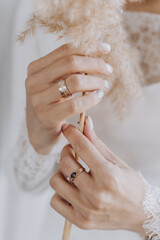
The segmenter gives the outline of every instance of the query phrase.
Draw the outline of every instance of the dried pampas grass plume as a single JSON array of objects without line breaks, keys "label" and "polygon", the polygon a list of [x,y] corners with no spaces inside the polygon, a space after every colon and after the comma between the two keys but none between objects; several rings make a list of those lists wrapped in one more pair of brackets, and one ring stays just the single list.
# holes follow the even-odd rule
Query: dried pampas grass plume
[{"label": "dried pampas grass plume", "polygon": [[[110,93],[112,94],[116,110],[117,108],[122,115],[126,108],[126,104],[131,97],[138,97],[143,94],[140,87],[143,77],[142,72],[140,68],[138,52],[130,46],[125,32],[122,26],[122,19],[123,11],[122,9],[126,1],[124,0],[40,0],[35,2],[35,11],[26,24],[26,29],[18,36],[17,40],[23,43],[27,35],[33,35],[37,27],[43,28],[50,33],[56,33],[60,38],[65,37],[69,43],[76,47],[80,46],[87,56],[94,50],[96,42],[99,41],[108,42],[112,48],[112,53],[108,56],[103,59],[110,63],[114,69],[113,75],[109,79],[111,82],[112,88]],[[136,0],[130,0],[130,2],[136,2]]]},{"label": "dried pampas grass plume", "polygon": [[[35,10],[31,17],[26,24],[26,29],[19,35],[17,40],[23,43],[27,35],[31,35],[35,33],[37,27],[43,28],[50,33],[55,33],[59,35],[59,38],[65,37],[69,43],[70,43],[75,47],[81,47],[82,51],[87,55],[90,55],[93,51],[98,41],[110,43],[112,50],[111,54],[103,59],[114,67],[114,74],[109,78],[112,87],[110,93],[115,104],[116,109],[122,116],[126,109],[126,105],[131,97],[139,97],[141,94],[141,89],[140,85],[143,78],[139,62],[140,62],[138,54],[135,49],[132,48],[129,43],[125,32],[122,26],[122,19],[123,7],[126,2],[125,0],[38,0],[35,5]],[[69,240],[71,232],[71,224],[66,220],[63,237],[63,240]],[[85,113],[81,114],[79,129],[83,133],[84,119]],[[76,154],[76,160],[78,160],[78,156]],[[129,0],[132,2],[136,0]]]}]

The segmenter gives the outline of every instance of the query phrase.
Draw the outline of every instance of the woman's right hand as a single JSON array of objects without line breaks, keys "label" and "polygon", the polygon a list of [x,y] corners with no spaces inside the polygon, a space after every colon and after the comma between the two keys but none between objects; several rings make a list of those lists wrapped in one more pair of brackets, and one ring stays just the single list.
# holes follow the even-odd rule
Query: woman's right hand
[{"label": "woman's right hand", "polygon": [[[107,91],[109,86],[108,81],[96,76],[84,75],[83,73],[101,76],[106,76],[112,73],[112,67],[99,57],[99,56],[110,53],[110,45],[103,43],[98,43],[94,53],[90,56],[85,56],[81,49],[74,48],[69,44],[64,45],[47,55],[31,63],[28,68],[28,76],[26,80],[27,106],[27,124],[30,141],[36,151],[40,154],[48,154],[52,147],[58,140],[61,134],[61,126],[63,125],[64,121],[71,117],[89,109],[93,107],[99,103],[103,96],[103,91]],[[60,93],[58,83],[61,79],[65,79],[68,90],[72,94],[80,92],[89,92],[86,96],[63,98]]]}]

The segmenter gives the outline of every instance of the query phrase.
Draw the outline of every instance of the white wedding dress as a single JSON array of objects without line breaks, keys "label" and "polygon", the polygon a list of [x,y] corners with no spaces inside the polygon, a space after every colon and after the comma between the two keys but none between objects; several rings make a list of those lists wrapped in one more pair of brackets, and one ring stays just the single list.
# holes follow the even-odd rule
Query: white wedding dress
[{"label": "white wedding dress", "polygon": [[[50,176],[54,174],[58,166],[59,154],[64,143],[61,144],[53,149],[51,156],[39,156],[34,150],[30,144],[27,135],[27,130],[25,126],[25,88],[24,83],[26,76],[27,65],[32,61],[46,54],[63,43],[56,42],[56,37],[38,32],[35,38],[27,41],[23,46],[19,47],[15,44],[16,34],[21,30],[28,14],[30,13],[32,0],[23,1],[11,0],[13,2],[0,0],[1,12],[0,18],[2,18],[1,23],[7,18],[6,24],[2,27],[1,49],[3,58],[1,64],[2,70],[0,74],[2,74],[0,86],[0,110],[1,114],[0,119],[1,136],[0,141],[0,187],[1,191],[0,204],[0,239],[5,240],[49,240],[53,239],[58,240],[62,238],[64,218],[50,208],[50,200],[54,193],[49,186],[49,182]],[[132,167],[140,171],[148,182],[154,186],[160,187],[160,109],[159,105],[160,97],[160,83],[144,87],[145,99],[141,102],[133,102],[129,115],[121,122],[114,113],[110,101],[105,97],[101,103],[96,107],[87,113],[93,117],[95,130],[101,139],[118,155]],[[125,14],[125,26],[128,32],[132,42],[141,52],[143,69],[144,69],[147,80],[160,78],[160,15],[144,13],[133,13],[129,12]],[[71,240],[90,239],[94,240],[99,239],[137,240],[142,239],[138,234],[126,231],[85,231],[73,226],[72,235]],[[154,193],[147,196],[145,205],[151,207],[154,215],[154,221],[152,225],[149,221],[149,230],[160,232],[160,190],[151,188]],[[72,123],[76,123],[77,119],[72,119]],[[18,138],[18,144],[14,144]]]}]

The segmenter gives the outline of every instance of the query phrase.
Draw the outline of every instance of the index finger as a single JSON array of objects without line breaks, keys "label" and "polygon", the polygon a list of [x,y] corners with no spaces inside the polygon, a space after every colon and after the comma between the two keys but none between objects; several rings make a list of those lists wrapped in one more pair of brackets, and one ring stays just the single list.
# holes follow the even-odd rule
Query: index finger
[{"label": "index finger", "polygon": [[[47,67],[51,64],[57,61],[66,56],[73,55],[79,55],[83,56],[86,54],[80,49],[82,48],[76,48],[74,47],[70,44],[65,44],[58,48],[53,51],[47,55],[37,60],[36,60],[29,64],[28,71],[28,75],[34,74]],[[105,43],[97,43],[97,47],[96,47],[94,52],[89,55],[93,57],[95,56],[98,56],[109,53],[111,50],[111,48],[109,44]]]},{"label": "index finger", "polygon": [[90,169],[91,170],[91,174],[97,173],[97,170],[99,173],[99,168],[103,166],[106,162],[103,156],[102,155],[92,143],[77,129],[74,127],[70,125],[65,124],[62,128],[62,131],[64,135],[67,139],[73,148],[74,150],[78,155],[85,163]]}]

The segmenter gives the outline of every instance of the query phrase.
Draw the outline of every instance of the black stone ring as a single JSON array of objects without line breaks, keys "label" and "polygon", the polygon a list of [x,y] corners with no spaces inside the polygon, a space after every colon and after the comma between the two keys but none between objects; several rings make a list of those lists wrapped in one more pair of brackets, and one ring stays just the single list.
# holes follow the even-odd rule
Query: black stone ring
[{"label": "black stone ring", "polygon": [[82,167],[83,168],[81,168],[76,171],[72,172],[72,174],[71,174],[69,179],[68,177],[69,182],[72,183],[73,183],[75,179],[78,175],[84,171],[86,170]]}]

